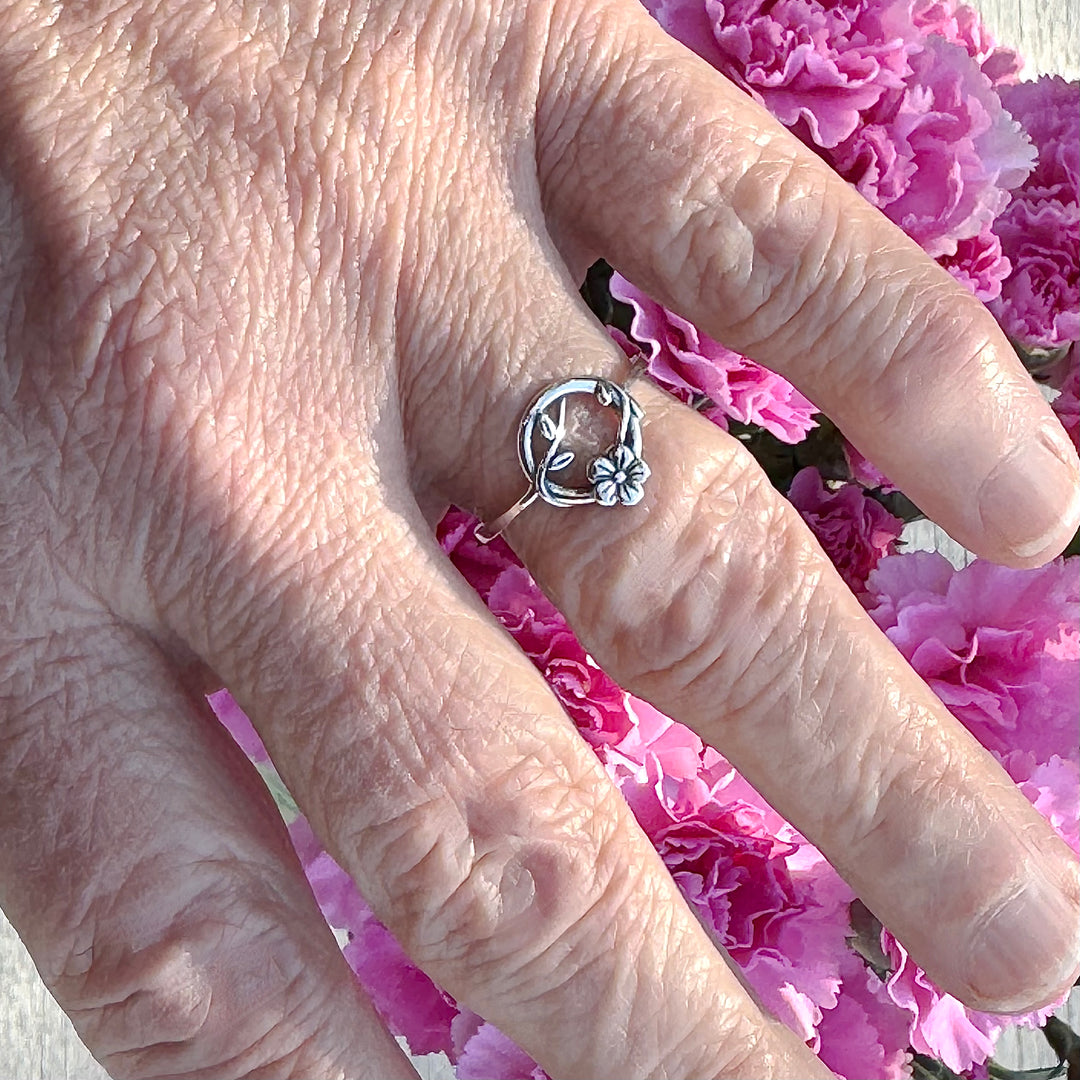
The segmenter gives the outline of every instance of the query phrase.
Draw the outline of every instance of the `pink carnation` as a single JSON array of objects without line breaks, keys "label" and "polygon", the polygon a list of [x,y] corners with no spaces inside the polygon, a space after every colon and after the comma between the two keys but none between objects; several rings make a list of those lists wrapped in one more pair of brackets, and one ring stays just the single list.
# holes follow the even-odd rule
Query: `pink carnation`
[{"label": "pink carnation", "polygon": [[1004,254],[1000,237],[987,226],[978,236],[958,240],[956,254],[941,257],[938,261],[954,278],[969,289],[975,297],[986,304],[998,298],[1002,291],[1002,284],[1012,271],[1012,264]]},{"label": "pink carnation", "polygon": [[455,1072],[459,1080],[547,1080],[547,1075],[541,1067],[495,1026],[476,1017],[478,1023],[475,1029],[464,1042],[457,1060]]},{"label": "pink carnation", "polygon": [[595,746],[619,741],[632,726],[622,689],[591,660],[562,616],[500,538],[485,546],[475,538],[476,518],[452,509],[439,525],[439,540],[454,564],[485,601],[492,612],[543,675],[582,735]]},{"label": "pink carnation", "polygon": [[1001,100],[1006,109],[1027,131],[1037,148],[1038,156],[1034,169],[1023,185],[1023,197],[1031,199],[1054,199],[1062,203],[1077,202],[1080,179],[1080,81],[1067,82],[1059,76],[1044,76],[1035,81],[1001,89]]},{"label": "pink carnation", "polygon": [[[903,177],[900,194],[890,198],[897,185],[887,190],[879,183],[877,205],[931,256],[956,256],[958,241],[978,237],[1008,204],[1009,190],[1022,182],[1030,170],[1035,153],[1019,125],[1006,113],[988,80],[961,47],[931,35],[910,59],[913,73],[902,92],[889,96],[867,117],[869,124],[885,127]],[[838,151],[837,162],[849,151]]]},{"label": "pink carnation", "polygon": [[1045,77],[1002,90],[1002,101],[1033,137],[1039,155],[1034,169],[994,227],[1013,271],[1003,284],[1001,295],[990,308],[1010,337],[1026,350],[1054,350],[1080,339],[1080,139],[1080,82],[1069,83],[1058,77]]},{"label": "pink carnation", "polygon": [[854,1080],[907,1080],[911,1074],[909,1063],[909,1015],[889,998],[883,983],[856,953],[848,950],[841,960],[840,970],[842,986],[835,1008],[824,1012],[819,1027],[820,1044],[819,1055],[826,1065],[841,1076]]},{"label": "pink carnation", "polygon": [[404,1036],[412,1053],[452,1052],[451,1023],[458,1011],[456,1003],[409,960],[394,937],[373,915],[348,874],[325,852],[304,818],[299,817],[290,826],[290,836],[321,910],[329,925],[349,934],[343,955],[393,1034]]},{"label": "pink carnation", "polygon": [[475,538],[475,530],[478,520],[475,516],[456,508],[451,508],[439,523],[436,534],[439,543],[457,569],[482,599],[486,602],[491,589],[502,574],[508,569],[523,565],[506,542],[499,536],[488,544],[482,544]]},{"label": "pink carnation", "polygon": [[883,210],[934,257],[947,256],[973,267],[961,275],[984,295],[1005,272],[986,244],[958,256],[957,243],[983,235],[1032,166],[1032,150],[1023,132],[1003,108],[994,87],[1015,78],[1018,62],[1014,54],[996,48],[973,9],[939,0],[843,0],[831,4],[818,0],[643,0],[659,23],[766,106],[772,114],[814,148],[870,201]]},{"label": "pink carnation", "polygon": [[1054,1010],[1054,1005],[1024,1016],[1006,1016],[979,1012],[967,1008],[957,999],[942,992],[930,982],[924,971],[912,962],[905,949],[887,930],[882,930],[881,947],[890,961],[891,973],[886,981],[887,991],[893,1002],[910,1014],[910,1045],[916,1051],[938,1059],[955,1072],[961,1072],[982,1065],[992,1053],[998,1036],[1008,1026],[1038,1027]]},{"label": "pink carnation", "polygon": [[1007,334],[1026,349],[1056,349],[1080,339],[1080,206],[1074,201],[1066,204],[1052,199],[1035,200],[1018,196],[993,226],[1012,265],[1012,273],[1004,282],[1000,297],[989,306]]},{"label": "pink carnation", "polygon": [[859,124],[860,114],[875,104],[886,90],[899,88],[908,72],[907,59],[918,38],[903,0],[845,0],[827,5],[814,0],[728,0],[644,0],[647,6],[665,29],[688,45],[768,108],[785,126],[805,128],[813,144],[830,148],[849,136]]},{"label": "pink carnation", "polygon": [[1017,751],[1006,756],[1002,762],[1007,771],[1027,798],[1073,850],[1080,855],[1080,765],[1074,760],[1068,760],[1055,755],[1046,762],[1037,762],[1033,755]]},{"label": "pink carnation", "polygon": [[903,522],[889,513],[856,484],[844,484],[835,491],[826,490],[818,469],[811,467],[802,470],[794,477],[787,496],[800,513],[845,581],[854,592],[861,592],[864,588],[867,577],[884,555],[895,553]]},{"label": "pink carnation", "polygon": [[661,384],[686,401],[703,394],[712,403],[702,411],[720,426],[726,428],[728,416],[743,423],[758,424],[785,442],[798,443],[815,424],[812,418],[816,408],[786,380],[758,364],[726,348],[700,332],[693,324],[658,304],[616,272],[610,281],[612,296],[634,306],[632,335],[648,350],[648,371]]},{"label": "pink carnation", "polygon": [[1080,755],[1076,742],[1077,721],[1080,716],[1080,581],[1075,561],[1057,560],[1037,569],[1015,570],[979,560],[958,571],[937,552],[914,552],[884,558],[868,577],[866,604],[872,617],[955,716],[986,746],[1001,757],[1015,750],[1031,751],[1039,762],[1049,761],[1053,755],[1075,761]]},{"label": "pink carnation", "polygon": [[978,63],[982,72],[994,86],[998,87],[1016,82],[1024,63],[1014,50],[999,47],[983,23],[977,11],[966,5],[956,3],[952,0],[915,0],[912,10],[912,21],[922,32],[939,36],[951,43],[962,46],[970,57]]},{"label": "pink carnation", "polygon": [[1068,371],[1060,388],[1060,393],[1052,403],[1053,410],[1076,446],[1080,450],[1080,350],[1074,342],[1067,359]]},{"label": "pink carnation", "polygon": [[816,1028],[824,1011],[834,1006],[840,981],[837,967],[846,950],[845,939],[850,928],[847,911],[853,895],[820,854],[773,811],[725,759],[681,725],[676,724],[636,698],[631,704],[639,722],[621,743],[606,750],[607,766],[685,895],[718,936],[768,1007],[811,1045],[817,1046]]},{"label": "pink carnation", "polygon": [[885,493],[895,492],[899,489],[867,458],[845,439],[843,447],[846,461],[853,481],[870,490],[878,489]]}]

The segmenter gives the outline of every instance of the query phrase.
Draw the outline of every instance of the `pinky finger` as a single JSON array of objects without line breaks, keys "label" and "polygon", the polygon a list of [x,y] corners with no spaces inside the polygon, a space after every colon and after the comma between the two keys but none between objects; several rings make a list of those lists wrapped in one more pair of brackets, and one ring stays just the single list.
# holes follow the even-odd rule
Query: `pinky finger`
[{"label": "pinky finger", "polygon": [[415,1072],[360,992],[314,902],[279,816],[256,773],[213,717],[201,696],[185,688],[157,648],[104,615],[100,624],[71,633],[58,629],[20,646],[0,622],[0,904],[29,950],[43,979],[92,1053],[114,1077],[368,1077],[383,1080],[417,1080]]}]

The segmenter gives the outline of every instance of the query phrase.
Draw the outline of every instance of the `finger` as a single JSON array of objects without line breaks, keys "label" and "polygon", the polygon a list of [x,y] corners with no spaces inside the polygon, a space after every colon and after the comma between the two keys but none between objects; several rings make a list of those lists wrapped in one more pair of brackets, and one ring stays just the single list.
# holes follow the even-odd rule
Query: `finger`
[{"label": "finger", "polygon": [[580,13],[571,28],[557,28],[553,75],[538,117],[538,167],[546,203],[562,234],[577,228],[586,247],[598,249],[635,284],[718,340],[787,376],[928,514],[968,548],[1011,565],[1035,565],[1058,553],[1080,524],[1080,470],[1074,449],[987,310],[752,100],[665,32],[636,4],[609,3],[590,10],[588,63],[561,63],[581,37]]},{"label": "finger", "polygon": [[[187,589],[170,614],[180,633],[201,638],[244,710],[253,718],[285,781],[315,829],[413,959],[453,996],[500,1027],[555,1076],[829,1076],[796,1036],[759,1012],[691,913],[616,790],[537,674],[444,559],[417,510],[393,513],[363,499],[361,475],[339,461],[337,478],[324,477],[316,498],[303,478],[311,518],[274,532],[278,544],[256,557],[245,546],[249,530],[232,531],[231,561],[246,568],[243,580]],[[192,521],[212,521],[210,499]],[[257,597],[238,619],[242,597]],[[208,539],[223,532],[208,524]]]},{"label": "finger", "polygon": [[116,1077],[415,1077],[415,1072],[361,994],[315,904],[280,819],[261,781],[195,692],[186,692],[154,645],[103,617],[51,631],[17,644],[5,627],[0,669],[0,900],[51,990],[96,1058]]},{"label": "finger", "polygon": [[[863,899],[942,987],[981,1009],[1014,1010],[1043,1003],[1076,975],[1077,873],[1071,855],[987,752],[949,715],[866,615],[790,505],[776,493],[740,443],[644,382],[634,388],[645,409],[645,454],[652,471],[640,506],[560,509],[536,502],[509,527],[508,538],[599,663],[621,684],[689,726],[729,758],[762,794],[824,852]],[[517,421],[508,419],[505,392],[485,408],[474,402],[471,413],[490,417],[483,449],[472,443],[465,460],[484,464],[458,470],[444,495],[495,516],[524,484],[515,456]],[[620,380],[627,363],[601,331],[586,327],[562,336],[559,350],[535,381],[597,371]],[[519,401],[528,402],[536,390],[531,382],[521,387]],[[560,326],[574,327],[573,316],[564,306]]]}]

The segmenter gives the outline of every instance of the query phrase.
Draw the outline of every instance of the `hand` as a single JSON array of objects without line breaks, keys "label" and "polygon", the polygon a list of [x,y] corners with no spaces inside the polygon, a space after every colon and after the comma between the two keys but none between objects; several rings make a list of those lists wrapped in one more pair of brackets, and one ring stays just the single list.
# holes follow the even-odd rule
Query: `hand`
[{"label": "hand", "polygon": [[[598,254],[709,333],[790,377],[905,491],[970,549],[1012,565],[1034,565],[1056,554],[1077,526],[1077,458],[985,310],[739,92],[662,32],[633,0],[401,0],[395,3],[41,5],[11,0],[0,6],[0,768],[0,900],[83,1039],[115,1076],[413,1076],[410,1066],[355,989],[257,777],[208,712],[202,693],[226,684],[249,714],[312,825],[414,959],[450,992],[510,1034],[554,1076],[828,1076],[797,1038],[761,1013],[693,917],[631,815],[546,688],[441,555],[430,528],[451,500],[492,518],[521,494],[515,426],[539,386],[577,373],[625,378],[626,360],[575,295],[583,270]],[[507,535],[603,667],[722,750],[830,859],[940,985],[982,1009],[1018,1009],[1046,1001],[1076,975],[1077,871],[1069,853],[986,753],[958,727],[874,628],[797,518],[734,439],[639,383],[652,478],[638,507],[561,510],[534,504]]]}]

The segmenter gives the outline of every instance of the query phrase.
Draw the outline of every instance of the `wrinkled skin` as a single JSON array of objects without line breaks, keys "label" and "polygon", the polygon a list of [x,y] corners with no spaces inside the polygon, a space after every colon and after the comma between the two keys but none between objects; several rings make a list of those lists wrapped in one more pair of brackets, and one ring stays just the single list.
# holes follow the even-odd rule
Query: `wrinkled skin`
[{"label": "wrinkled skin", "polygon": [[[414,959],[450,991],[513,1036],[555,1076],[804,1077],[829,1075],[803,1045],[759,1011],[693,917],[608,781],[543,684],[440,556],[430,529],[450,500],[493,516],[521,493],[513,435],[523,407],[543,383],[578,372],[625,378],[627,362],[577,300],[574,283],[598,254],[714,336],[789,375],[888,474],[968,547],[1012,565],[1038,565],[1058,552],[1077,525],[1075,455],[984,311],[754,106],[625,0],[410,0],[330,5],[194,2],[43,4],[7,0],[0,11],[0,901],[82,1037],[114,1076],[411,1077],[412,1069],[352,984],[257,777],[210,717],[202,694],[227,684],[253,720],[314,827]],[[942,985],[981,1008],[1023,1008],[1050,999],[1076,972],[1076,865],[995,764],[955,725],[872,626],[806,531],[732,438],[640,383],[652,480],[632,510],[529,508],[507,536],[607,670],[717,745],[825,852]]]}]

